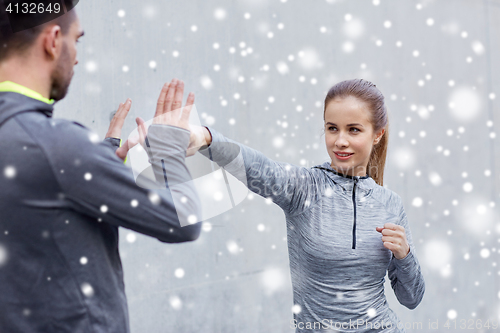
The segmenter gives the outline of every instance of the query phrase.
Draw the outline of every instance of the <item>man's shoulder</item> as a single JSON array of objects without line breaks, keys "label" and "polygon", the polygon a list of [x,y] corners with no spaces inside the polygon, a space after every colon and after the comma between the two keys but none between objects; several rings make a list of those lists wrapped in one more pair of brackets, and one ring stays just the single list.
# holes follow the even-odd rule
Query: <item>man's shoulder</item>
[{"label": "man's shoulder", "polygon": [[85,129],[88,129],[86,126],[76,121],[69,121],[70,123],[76,125]]},{"label": "man's shoulder", "polygon": [[46,143],[51,144],[55,141],[70,144],[73,142],[89,141],[94,142],[98,140],[98,135],[84,125],[76,121],[59,118],[52,118],[40,112],[22,112],[12,116],[4,125],[8,126],[8,123],[12,121],[17,123],[20,127],[21,131],[15,135],[30,136],[36,142],[42,145]]},{"label": "man's shoulder", "polygon": [[89,141],[87,142],[97,143],[101,141],[96,133],[89,128],[77,121],[59,118],[46,118],[45,120],[41,119],[37,119],[36,123],[29,122],[28,127],[35,133],[36,131],[37,137],[41,140],[47,139],[51,141],[55,140],[63,142],[68,145],[72,142],[78,142],[79,144]]},{"label": "man's shoulder", "polygon": [[42,112],[32,111],[24,111],[17,114],[13,114],[11,117],[17,119],[18,122],[24,123],[31,127],[37,124],[41,126],[41,127],[49,125],[53,128],[58,127],[58,129],[64,128],[68,126],[77,126],[89,130],[86,126],[77,121],[61,118],[56,118],[48,116]]},{"label": "man's shoulder", "polygon": [[[80,122],[66,119],[46,117],[41,114],[31,114],[27,117],[19,117],[19,121],[23,123],[26,130],[35,142],[43,149],[50,159],[55,159],[59,160],[67,157],[79,155],[83,152],[86,154],[95,154],[102,149],[100,144],[102,141],[98,134],[87,127]],[[102,153],[106,153],[105,149]]]}]

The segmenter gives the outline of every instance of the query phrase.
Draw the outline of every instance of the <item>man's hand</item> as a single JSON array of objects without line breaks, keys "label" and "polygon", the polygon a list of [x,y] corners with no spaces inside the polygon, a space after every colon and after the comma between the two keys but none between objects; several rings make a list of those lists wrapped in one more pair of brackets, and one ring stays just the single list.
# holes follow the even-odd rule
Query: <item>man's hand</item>
[{"label": "man's hand", "polygon": [[123,126],[126,117],[131,107],[132,102],[130,98],[124,103],[120,103],[119,107],[112,120],[111,121],[108,131],[105,138],[115,138],[120,139]]},{"label": "man's hand", "polygon": [[384,247],[385,247],[392,251],[396,259],[401,259],[405,258],[410,251],[409,245],[407,241],[404,227],[391,223],[385,223],[383,227],[376,227],[376,230],[382,234],[382,239]]},{"label": "man's hand", "polygon": [[[184,89],[184,82],[174,79],[169,83],[165,83],[161,91],[157,104],[155,115],[152,124],[161,124],[179,127],[191,131],[191,137],[190,144],[186,156],[193,156],[199,148],[207,143],[198,133],[203,130],[195,126],[189,125],[189,118],[195,98],[194,94],[190,93],[183,109],[182,104]],[[116,151],[116,155],[123,160],[126,158],[129,150],[139,143],[145,148],[144,140],[147,134],[147,130],[145,122],[141,117],[136,118],[139,134],[129,139]],[[120,104],[120,107],[112,121],[107,137],[114,137],[119,138],[125,117],[130,109],[131,100],[129,104]]]},{"label": "man's hand", "polygon": [[146,135],[147,135],[147,129],[145,125],[145,121],[141,118],[137,116],[136,121],[136,122],[138,126],[138,130],[139,134],[127,140],[116,150],[116,154],[120,159],[125,160],[129,150],[139,143],[146,149],[144,144]]},{"label": "man's hand", "polygon": [[[108,131],[105,138],[114,138],[121,139],[121,134],[124,122],[130,110],[132,102],[130,98],[124,103],[120,103],[119,107],[112,120],[111,121]],[[121,147],[117,149],[115,153],[120,159],[125,160],[129,149],[138,143],[139,139],[135,137],[135,143],[131,140],[127,140]],[[141,118],[137,118],[136,121],[139,127],[144,129],[144,122]]]}]

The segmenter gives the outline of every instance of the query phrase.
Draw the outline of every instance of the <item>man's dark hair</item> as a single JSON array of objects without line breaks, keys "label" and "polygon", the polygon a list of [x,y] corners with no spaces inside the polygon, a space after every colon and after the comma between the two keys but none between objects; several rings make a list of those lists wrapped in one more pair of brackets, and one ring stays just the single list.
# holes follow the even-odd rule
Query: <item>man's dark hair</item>
[{"label": "man's dark hair", "polygon": [[7,3],[10,0],[0,0],[0,62],[4,61],[8,57],[13,54],[22,54],[31,46],[47,26],[55,24],[61,27],[62,34],[65,35],[69,32],[70,27],[76,18],[76,14],[74,10],[70,10],[65,14],[50,21],[34,27],[13,33],[12,25],[7,12],[5,11],[6,7],[3,2]]}]

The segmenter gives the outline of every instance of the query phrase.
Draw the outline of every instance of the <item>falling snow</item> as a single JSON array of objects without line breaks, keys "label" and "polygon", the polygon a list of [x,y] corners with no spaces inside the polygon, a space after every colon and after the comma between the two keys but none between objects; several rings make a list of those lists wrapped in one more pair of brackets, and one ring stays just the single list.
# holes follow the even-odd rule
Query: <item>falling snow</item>
[{"label": "falling snow", "polygon": [[[266,0],[241,0],[229,6],[221,3],[207,9],[202,20],[186,16],[163,22],[159,2],[143,5],[137,14],[117,6],[110,13],[125,38],[135,45],[139,41],[139,27],[156,22],[166,29],[164,42],[139,57],[116,56],[117,80],[130,81],[145,70],[151,83],[175,66],[188,66],[191,60],[201,56],[204,68],[194,66],[190,86],[206,103],[201,123],[215,128],[229,138],[247,140],[250,147],[265,152],[266,156],[303,166],[317,164],[325,157],[324,136],[319,135],[322,124],[324,94],[335,83],[347,78],[362,77],[373,81],[383,92],[390,116],[391,133],[384,179],[384,184],[403,195],[420,262],[429,273],[428,282],[465,296],[465,288],[487,288],[490,294],[492,284],[487,278],[500,275],[498,265],[500,224],[493,185],[498,183],[499,176],[485,147],[496,147],[498,128],[494,116],[498,106],[498,91],[484,70],[490,56],[490,40],[475,26],[452,10],[438,16],[440,2],[427,0],[397,6],[404,9],[412,28],[407,27],[388,1],[374,0],[367,2],[370,15],[345,0],[326,0],[317,3],[319,10],[338,15],[335,19],[319,16],[308,26],[287,20],[294,1],[281,0],[269,7]],[[243,250],[244,240],[227,227],[239,220],[245,237],[259,237],[259,249],[267,261],[269,252],[285,250],[277,226],[261,216],[274,216],[268,209],[275,207],[272,200],[250,193],[245,197],[249,207],[240,207],[201,225],[206,241],[214,236],[216,251],[193,242],[210,256],[217,256],[227,270],[217,278],[231,280],[239,267],[235,259],[246,263],[256,250]],[[83,49],[82,69],[87,78],[82,84],[82,93],[93,101],[109,94],[111,89],[100,76],[109,69],[96,46]],[[269,267],[258,275],[258,287],[267,297],[286,287],[290,274],[281,268]],[[450,301],[437,301],[450,321],[478,313],[481,305],[451,303],[457,300],[450,296]],[[179,282],[201,274],[180,262],[183,268],[170,267],[167,275]],[[149,203],[125,198],[125,204],[142,211],[144,205],[160,205],[161,196],[151,190],[148,194]],[[190,309],[190,302],[180,294],[171,293],[166,299],[173,310]],[[136,233],[126,230],[122,240],[127,248],[133,249],[143,245]],[[15,165],[2,165],[5,181],[16,182],[21,178]],[[227,192],[215,189],[210,195],[215,202],[222,203],[228,199]],[[0,268],[8,262],[7,248],[0,239]],[[89,254],[72,259],[88,269],[93,263]],[[92,174],[84,169],[78,171],[88,187],[95,183]],[[85,296],[92,297],[96,291],[89,283],[83,283],[80,289]],[[298,314],[303,310],[299,304],[290,305],[292,313]],[[478,291],[478,304],[487,301],[485,292]],[[142,282],[154,280],[148,272],[142,272]],[[102,140],[94,133],[89,136],[90,141],[97,144]],[[108,206],[97,204],[101,213],[109,213]],[[488,264],[486,269],[474,269],[478,262]],[[365,313],[370,317],[378,315],[373,307]],[[186,46],[200,44],[204,48],[191,50]],[[325,189],[325,199],[333,195],[332,189]],[[50,239],[48,231],[40,231],[43,239]],[[462,290],[456,279],[459,275],[465,285]],[[424,46],[422,39],[440,48]],[[350,295],[340,293],[332,296],[340,299]],[[495,289],[492,294],[500,300],[500,291]],[[194,223],[198,218],[191,214],[187,219]],[[210,272],[207,282],[220,272]],[[221,31],[229,31],[233,37],[227,38]],[[174,252],[166,249],[165,256],[174,256]],[[24,309],[25,316],[32,315],[32,310]],[[472,22],[478,22],[471,9]],[[65,170],[57,170],[59,177]],[[500,308],[496,314],[500,320]]]},{"label": "falling snow", "polygon": [[13,166],[6,166],[4,169],[4,176],[7,178],[11,179],[15,177],[16,177],[17,172],[15,167]]},{"label": "falling snow", "polygon": [[91,297],[94,296],[94,290],[92,286],[88,283],[83,283],[81,286],[81,290],[83,294],[87,297]]},{"label": "falling snow", "polygon": [[177,296],[171,296],[169,300],[170,304],[173,309],[178,310],[182,308],[182,303],[181,299]]},{"label": "falling snow", "polygon": [[7,248],[3,245],[0,242],[0,268],[6,264],[8,260],[8,255]]}]

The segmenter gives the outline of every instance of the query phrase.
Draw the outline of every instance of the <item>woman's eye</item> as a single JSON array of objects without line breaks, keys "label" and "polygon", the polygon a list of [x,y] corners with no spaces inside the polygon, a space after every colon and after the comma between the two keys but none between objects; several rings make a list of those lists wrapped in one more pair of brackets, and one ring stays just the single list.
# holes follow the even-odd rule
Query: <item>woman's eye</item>
[{"label": "woman's eye", "polygon": [[[336,127],[331,126],[327,128],[329,129],[327,130],[332,130],[336,129]],[[356,130],[356,132],[360,132],[360,130],[356,128],[351,128],[351,130]]]}]

